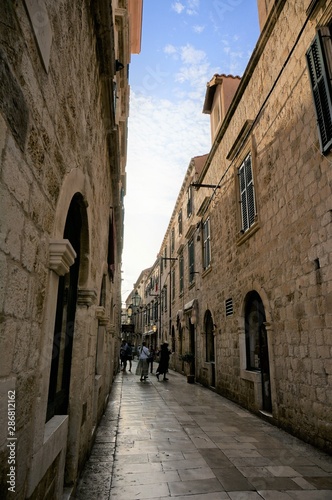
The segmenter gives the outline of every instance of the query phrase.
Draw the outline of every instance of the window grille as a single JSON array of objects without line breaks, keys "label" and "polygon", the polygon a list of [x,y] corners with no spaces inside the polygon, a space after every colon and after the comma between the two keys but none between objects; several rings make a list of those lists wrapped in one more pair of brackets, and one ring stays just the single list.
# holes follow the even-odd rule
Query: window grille
[{"label": "window grille", "polygon": [[226,315],[227,316],[229,316],[233,314],[233,300],[234,299],[230,298],[225,301]]}]

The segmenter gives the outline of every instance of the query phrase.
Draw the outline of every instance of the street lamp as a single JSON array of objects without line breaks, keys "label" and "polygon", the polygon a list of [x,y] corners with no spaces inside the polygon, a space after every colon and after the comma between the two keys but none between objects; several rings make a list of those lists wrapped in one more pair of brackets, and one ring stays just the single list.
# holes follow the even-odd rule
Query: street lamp
[{"label": "street lamp", "polygon": [[141,300],[141,298],[136,289],[134,296],[133,294],[132,299],[132,305],[135,307],[139,307]]},{"label": "street lamp", "polygon": [[152,327],[153,332],[156,333],[157,329],[157,325],[155,323]]}]

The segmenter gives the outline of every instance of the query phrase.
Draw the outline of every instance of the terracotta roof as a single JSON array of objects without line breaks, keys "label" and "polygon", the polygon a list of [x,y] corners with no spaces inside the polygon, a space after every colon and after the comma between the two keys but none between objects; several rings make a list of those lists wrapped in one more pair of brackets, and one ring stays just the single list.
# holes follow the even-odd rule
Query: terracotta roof
[{"label": "terracotta roof", "polygon": [[201,172],[203,168],[205,163],[208,156],[208,154],[204,154],[204,155],[194,157],[192,160],[194,163],[195,168],[195,172],[199,175]]},{"label": "terracotta roof", "polygon": [[211,112],[213,100],[217,85],[223,84],[222,83],[224,78],[225,79],[230,79],[228,78],[237,79],[242,79],[238,76],[222,74],[215,74],[209,82],[207,82],[207,88],[205,96],[205,99],[202,112],[205,114],[210,114]]}]

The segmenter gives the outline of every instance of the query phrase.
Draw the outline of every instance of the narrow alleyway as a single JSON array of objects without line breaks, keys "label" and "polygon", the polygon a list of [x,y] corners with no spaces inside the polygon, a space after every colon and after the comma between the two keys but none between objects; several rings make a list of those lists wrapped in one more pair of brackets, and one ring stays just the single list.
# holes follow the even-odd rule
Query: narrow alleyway
[{"label": "narrow alleyway", "polygon": [[260,500],[332,500],[332,458],[273,426],[206,388],[186,383],[186,377],[170,371],[169,381],[160,381],[152,374],[143,384],[135,374],[136,362],[131,372],[117,374],[107,410],[98,429],[96,442],[79,484],[76,496],[78,500],[118,500],[175,498],[179,500]]}]

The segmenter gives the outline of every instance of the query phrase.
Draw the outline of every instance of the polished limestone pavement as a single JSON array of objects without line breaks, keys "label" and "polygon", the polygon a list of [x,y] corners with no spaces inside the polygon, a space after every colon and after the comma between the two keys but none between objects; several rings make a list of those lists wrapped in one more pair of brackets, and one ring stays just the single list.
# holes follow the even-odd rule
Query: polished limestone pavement
[{"label": "polished limestone pavement", "polygon": [[196,384],[188,384],[183,375],[170,371],[167,381],[158,381],[152,373],[146,382],[141,382],[135,374],[135,361],[132,372],[118,374],[113,385],[109,403],[98,430],[95,443],[80,480],[75,497],[80,500],[137,500],[174,498],[178,500],[332,500],[332,457],[315,449],[208,389]]}]

